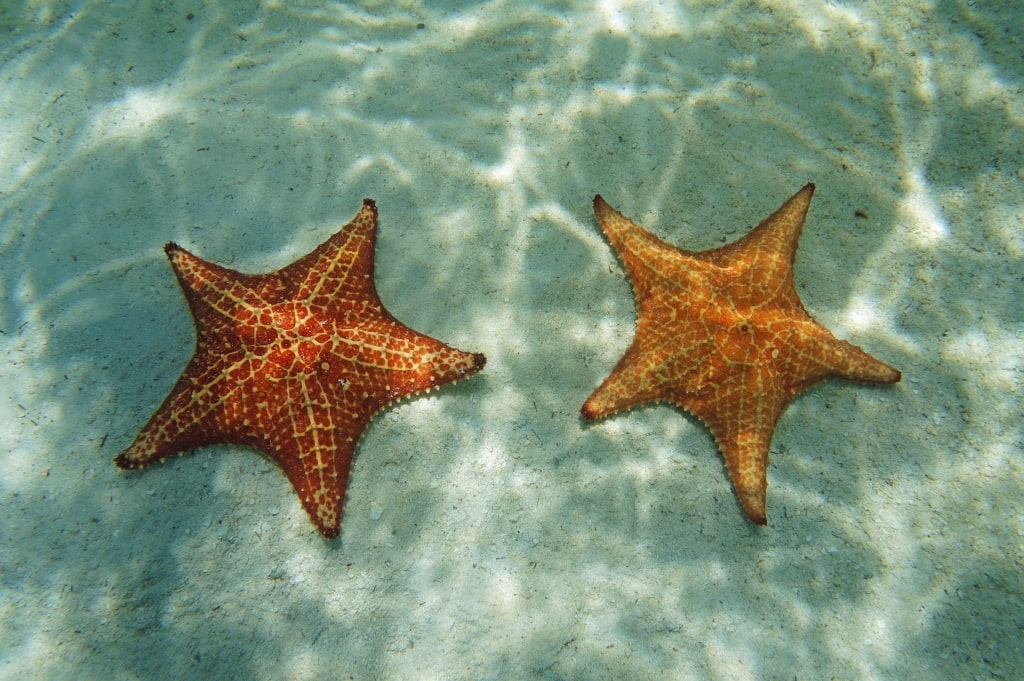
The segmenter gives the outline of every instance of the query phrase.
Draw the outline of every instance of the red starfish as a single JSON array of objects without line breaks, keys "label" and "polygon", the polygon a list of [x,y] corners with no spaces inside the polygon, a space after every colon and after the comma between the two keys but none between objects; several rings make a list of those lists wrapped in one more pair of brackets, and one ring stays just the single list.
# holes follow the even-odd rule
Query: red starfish
[{"label": "red starfish", "polygon": [[338,537],[348,476],[357,443],[374,414],[397,399],[475,374],[485,365],[485,356],[459,351],[403,325],[385,309],[376,292],[373,273],[378,209],[368,198],[352,221],[311,253],[279,271],[260,275],[244,274],[204,261],[171,242],[164,247],[194,317],[197,333],[196,351],[174,388],[131,446],[114,460],[120,468],[135,469],[197,447],[217,443],[245,444],[265,452],[283,468],[315,525],[326,538]]},{"label": "red starfish", "polygon": [[582,417],[593,420],[649,401],[671,402],[700,418],[712,433],[724,458],[742,507],[753,523],[766,524],[767,455],[775,425],[786,404],[804,389],[830,376],[868,382],[887,383],[899,381],[901,373],[847,342],[837,339],[807,313],[795,289],[793,270],[796,247],[815,187],[809,183],[766,220],[737,242],[710,251],[688,252],[663,242],[610,207],[599,195],[594,198],[594,212],[607,238],[618,253],[631,280],[638,309],[637,330],[633,342],[611,374],[582,406]]}]

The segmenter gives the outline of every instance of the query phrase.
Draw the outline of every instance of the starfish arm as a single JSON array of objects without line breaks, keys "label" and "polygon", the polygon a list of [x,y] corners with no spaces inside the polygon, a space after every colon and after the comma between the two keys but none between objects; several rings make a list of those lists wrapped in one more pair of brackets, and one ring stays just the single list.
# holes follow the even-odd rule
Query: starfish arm
[{"label": "starfish arm", "polygon": [[136,469],[155,463],[197,447],[226,441],[219,423],[218,407],[222,398],[216,397],[216,403],[209,402],[208,397],[216,395],[227,376],[219,372],[204,371],[194,357],[168,396],[139,433],[132,445],[114,460],[122,469]]},{"label": "starfish arm", "polygon": [[662,273],[671,268],[673,262],[681,256],[699,258],[699,254],[688,252],[665,242],[638,225],[608,204],[599,194],[594,197],[594,212],[603,232],[617,254],[625,269],[638,302],[647,298],[657,283],[682,287],[684,282],[671,282]]},{"label": "starfish arm", "polygon": [[588,420],[596,419],[658,399],[657,393],[645,387],[647,379],[642,368],[629,359],[628,353],[619,363],[616,368],[587,399],[581,409],[581,415]]},{"label": "starfish arm", "polygon": [[208,316],[208,312],[217,312],[219,316],[229,318],[240,309],[255,310],[267,305],[267,293],[272,294],[275,287],[272,277],[261,275],[247,275],[203,260],[173,242],[165,244],[165,251],[195,319],[200,320]]},{"label": "starfish arm", "polygon": [[[314,461],[307,463],[304,467],[294,466],[282,467],[300,499],[301,504],[320,533],[327,539],[333,539],[340,536],[347,483],[358,442],[343,442],[335,447],[332,458],[323,464],[325,468],[319,469],[315,468],[319,464]],[[282,459],[274,457],[281,464]]]},{"label": "starfish arm", "polygon": [[[343,364],[344,371],[328,370],[289,381],[282,386],[283,406],[265,438],[262,431],[253,433],[249,443],[271,455],[285,471],[309,516],[323,535],[329,539],[339,536],[346,488],[356,447],[370,421],[382,409],[395,400],[477,372],[484,366],[484,355],[460,352],[432,339],[426,339],[437,345],[435,356],[436,363],[420,359],[414,354],[402,355],[409,368],[395,370],[387,362],[397,361],[393,352],[383,364],[372,356]],[[331,360],[322,362],[320,367],[330,367]],[[423,350],[421,344],[413,349],[417,354]]]},{"label": "starfish arm", "polygon": [[340,533],[345,491],[357,445],[370,421],[380,408],[380,404],[366,405],[356,384],[336,385],[322,385],[321,377],[313,376],[301,382],[294,382],[286,387],[288,398],[271,427],[263,432],[254,433],[250,444],[267,453],[281,466],[300,499],[302,505],[317,528],[328,540],[337,537]]},{"label": "starfish arm", "polygon": [[351,221],[310,253],[282,270],[279,275],[286,281],[299,282],[291,295],[329,316],[337,316],[342,314],[357,315],[362,311],[375,311],[382,308],[374,281],[374,257],[376,245],[377,209],[373,200],[364,199],[362,208]]},{"label": "starfish arm", "polygon": [[710,343],[684,343],[679,337],[667,338],[656,329],[649,329],[647,325],[640,325],[633,342],[611,373],[585,402],[581,410],[582,417],[589,420],[599,418],[646,403],[670,400],[681,391],[696,392],[711,379],[714,367],[706,360]]},{"label": "starfish arm", "polygon": [[846,341],[838,339],[827,329],[805,314],[790,320],[784,330],[776,332],[776,338],[772,345],[773,364],[777,375],[789,377],[789,397],[794,396],[802,390],[828,377],[835,377],[869,383],[890,383],[899,381],[901,376],[899,371],[873,357],[858,347]]},{"label": "starfish arm", "polygon": [[344,360],[345,365],[366,376],[376,376],[370,381],[380,385],[382,398],[387,402],[467,377],[481,371],[486,361],[482,354],[465,352],[451,347],[431,337],[417,332],[403,325],[384,311],[385,318],[361,322],[357,327],[347,328],[334,337],[333,352]]},{"label": "starfish arm", "polygon": [[750,520],[759,525],[764,525],[768,522],[766,516],[767,468],[770,443],[775,424],[773,421],[770,426],[753,422],[744,428],[710,428],[722,454],[741,507]]},{"label": "starfish arm", "polygon": [[758,272],[761,279],[767,281],[773,279],[781,280],[792,279],[791,272],[798,242],[809,208],[815,187],[814,183],[808,183],[784,203],[780,208],[737,241],[710,252],[714,262],[726,266],[741,260],[744,268]]},{"label": "starfish arm", "polygon": [[484,367],[486,360],[482,353],[471,353],[458,350],[428,337],[424,337],[414,346],[415,352],[410,352],[410,346],[403,347],[401,343],[389,353],[389,357],[401,356],[388,370],[388,383],[395,399],[454,382],[477,373]]},{"label": "starfish arm", "polygon": [[[766,525],[766,497],[767,481],[766,472],[771,439],[777,421],[789,398],[784,392],[772,389],[770,372],[763,368],[749,373],[742,385],[738,380],[709,392],[680,395],[672,401],[699,418],[711,432],[723,457],[741,506],[748,517],[757,524]],[[761,392],[752,392],[750,386],[758,386]]]},{"label": "starfish arm", "polygon": [[829,375],[851,380],[870,383],[892,383],[900,381],[902,375],[899,371],[875,358],[860,348],[844,340],[832,338],[822,353],[825,357]]}]

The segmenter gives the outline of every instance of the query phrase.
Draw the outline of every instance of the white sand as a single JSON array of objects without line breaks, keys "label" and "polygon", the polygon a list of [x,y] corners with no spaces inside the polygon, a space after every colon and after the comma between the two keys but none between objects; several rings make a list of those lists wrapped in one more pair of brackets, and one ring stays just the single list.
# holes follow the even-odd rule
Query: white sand
[{"label": "white sand", "polygon": [[[977,679],[1021,677],[1024,546],[1022,446],[1024,138],[1023,16],[1010,2],[881,1],[611,2],[567,12],[513,1],[433,10],[438,3],[376,2],[356,11],[328,2],[6,2],[0,10],[0,513],[0,679]],[[112,464],[172,386],[193,350],[193,324],[160,247],[173,239],[208,259],[249,272],[276,269],[308,251],[354,215],[366,196],[382,210],[376,282],[387,307],[412,327],[489,358],[483,375],[389,409],[366,432],[352,474],[341,541],[320,538],[276,464],[244,447],[211,447],[136,473]],[[668,406],[649,407],[586,426],[577,411],[631,341],[634,311],[628,283],[589,211],[594,192],[672,243],[698,250],[736,239],[808,180],[819,185],[798,254],[797,285],[809,310],[826,326],[903,371],[903,383],[878,388],[833,381],[802,394],[783,415],[772,445],[767,529],[744,519],[710,436],[697,421]]]}]

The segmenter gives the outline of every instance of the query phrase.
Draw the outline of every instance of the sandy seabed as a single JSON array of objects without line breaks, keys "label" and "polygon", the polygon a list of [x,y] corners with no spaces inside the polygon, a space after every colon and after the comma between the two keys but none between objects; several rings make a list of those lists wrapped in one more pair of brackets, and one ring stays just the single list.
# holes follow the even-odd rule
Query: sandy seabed
[{"label": "sandy seabed", "polygon": [[[0,9],[0,559],[0,679],[960,679],[1019,678],[1024,651],[1023,373],[1024,369],[1024,13],[1012,2],[815,1],[534,3],[124,2],[6,2]],[[481,376],[389,408],[366,431],[352,472],[341,540],[319,537],[275,463],[244,447],[208,447],[139,472],[123,473],[112,463],[171,388],[194,348],[193,323],[160,248],[172,239],[207,259],[250,273],[277,269],[312,249],[353,216],[366,196],[381,207],[376,283],[387,308],[413,328],[489,358]],[[698,421],[669,406],[652,406],[584,425],[578,407],[616,363],[633,335],[634,309],[629,284],[589,210],[595,192],[669,242],[697,251],[735,240],[809,180],[818,186],[798,252],[796,283],[806,306],[824,325],[904,372],[893,387],[827,381],[798,397],[781,417],[771,448],[767,528],[753,527],[742,515],[711,437]]]}]

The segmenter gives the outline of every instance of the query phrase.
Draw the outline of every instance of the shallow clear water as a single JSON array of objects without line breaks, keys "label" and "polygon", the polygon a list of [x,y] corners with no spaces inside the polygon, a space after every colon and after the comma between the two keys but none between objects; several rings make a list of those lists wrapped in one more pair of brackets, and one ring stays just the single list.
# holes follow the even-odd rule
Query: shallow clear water
[{"label": "shallow clear water", "polygon": [[[1021,448],[1024,71],[1019,42],[1024,20],[1012,2],[662,2],[545,3],[103,2],[85,0],[0,7],[0,513],[0,678],[790,679],[1011,678],[1020,659],[1024,555]],[[414,328],[489,358],[481,376],[389,408],[367,429],[353,469],[340,541],[321,539],[276,464],[245,447],[209,447],[139,472],[123,473],[112,463],[171,388],[194,348],[193,323],[160,248],[170,239],[215,262],[247,272],[275,270],[309,251],[353,216],[366,196],[380,206],[376,285],[390,312]],[[630,344],[635,316],[629,283],[590,213],[595,192],[668,242],[696,251],[735,240],[809,180],[818,185],[796,259],[797,290],[819,322],[904,372],[895,387],[827,382],[799,396],[781,417],[770,452],[767,529],[745,521],[711,437],[698,421],[663,405],[584,425],[577,410]]]}]

